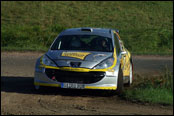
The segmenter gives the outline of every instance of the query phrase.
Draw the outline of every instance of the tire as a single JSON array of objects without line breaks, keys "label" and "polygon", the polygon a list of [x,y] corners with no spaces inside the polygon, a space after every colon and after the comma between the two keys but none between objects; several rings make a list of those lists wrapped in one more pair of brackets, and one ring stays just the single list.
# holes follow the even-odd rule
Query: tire
[{"label": "tire", "polygon": [[123,73],[120,65],[118,76],[118,80],[117,83],[118,81],[117,85],[116,94],[120,95],[121,94],[122,94],[124,88],[123,77]]}]

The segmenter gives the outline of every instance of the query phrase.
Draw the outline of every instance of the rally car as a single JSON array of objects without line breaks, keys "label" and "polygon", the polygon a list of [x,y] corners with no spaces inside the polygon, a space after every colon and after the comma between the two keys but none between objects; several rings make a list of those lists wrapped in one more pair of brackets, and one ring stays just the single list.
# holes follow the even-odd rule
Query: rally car
[{"label": "rally car", "polygon": [[120,38],[118,29],[94,28],[83,27],[85,28],[74,28],[65,30],[60,33],[56,38],[50,47],[50,49],[42,56],[37,59],[35,67],[35,71],[34,84],[36,89],[40,89],[41,86],[47,86],[64,88],[77,89],[92,89],[109,90],[113,90],[117,93],[121,93],[125,84],[130,85],[132,84],[133,76],[133,64],[130,52],[125,48],[121,39]]}]

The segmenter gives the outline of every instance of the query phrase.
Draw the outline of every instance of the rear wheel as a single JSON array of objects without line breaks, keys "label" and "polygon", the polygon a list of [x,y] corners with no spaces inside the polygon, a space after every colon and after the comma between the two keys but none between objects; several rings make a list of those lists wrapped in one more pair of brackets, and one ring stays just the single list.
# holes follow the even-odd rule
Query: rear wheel
[{"label": "rear wheel", "polygon": [[118,78],[117,85],[116,94],[120,95],[123,91],[124,86],[123,81],[123,73],[121,67],[121,65],[119,69]]}]

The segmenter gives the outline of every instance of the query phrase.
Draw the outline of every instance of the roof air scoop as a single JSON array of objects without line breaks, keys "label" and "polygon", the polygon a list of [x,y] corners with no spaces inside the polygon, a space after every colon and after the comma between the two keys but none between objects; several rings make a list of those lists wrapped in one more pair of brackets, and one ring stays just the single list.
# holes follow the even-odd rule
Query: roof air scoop
[{"label": "roof air scoop", "polygon": [[93,32],[93,29],[91,28],[81,28],[81,31]]}]

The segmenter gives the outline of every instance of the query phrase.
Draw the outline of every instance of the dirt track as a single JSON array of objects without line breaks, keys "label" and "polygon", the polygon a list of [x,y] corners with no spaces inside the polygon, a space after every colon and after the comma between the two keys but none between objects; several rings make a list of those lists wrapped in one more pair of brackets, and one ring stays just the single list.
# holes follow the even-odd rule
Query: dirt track
[{"label": "dirt track", "polygon": [[[143,114],[151,115],[160,114],[173,114],[173,107],[154,105],[156,106],[151,106],[147,104],[145,105],[133,103],[126,101],[122,100],[118,96],[114,96],[102,91],[88,90],[72,90],[53,88],[48,88],[44,91],[36,92],[33,87],[34,65],[37,57],[41,56],[43,53],[33,53],[27,52],[29,53],[1,53],[1,114],[59,114],[57,115],[64,114],[87,114],[91,115],[96,114],[116,114],[114,115],[121,114],[130,114],[134,115]],[[169,70],[173,70],[173,57],[146,56],[133,56],[135,73],[148,74],[159,74],[164,68],[166,64],[168,66]]]}]

